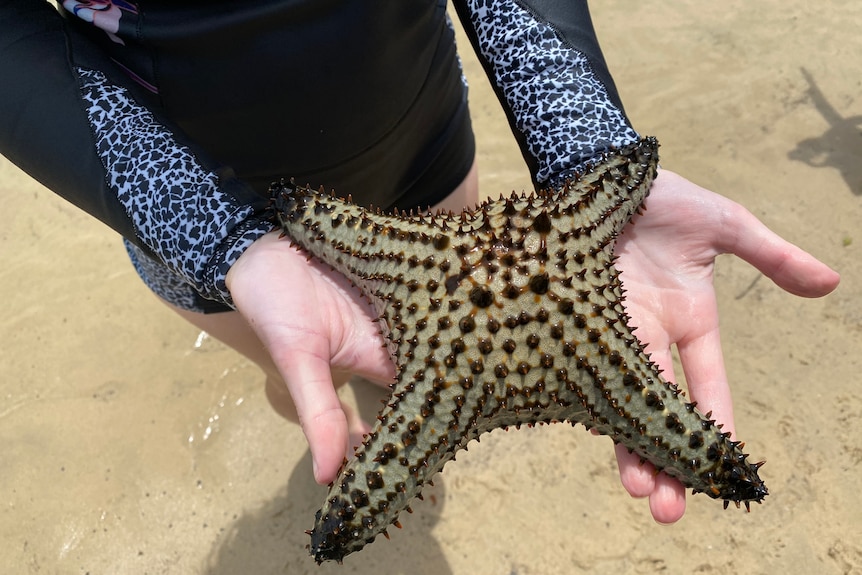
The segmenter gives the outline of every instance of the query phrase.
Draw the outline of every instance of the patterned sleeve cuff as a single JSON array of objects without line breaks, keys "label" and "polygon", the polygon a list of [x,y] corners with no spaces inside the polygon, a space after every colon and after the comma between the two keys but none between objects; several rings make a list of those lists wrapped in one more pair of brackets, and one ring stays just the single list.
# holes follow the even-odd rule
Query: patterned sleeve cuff
[{"label": "patterned sleeve cuff", "polygon": [[259,217],[245,220],[234,228],[215,251],[204,271],[203,289],[200,294],[205,298],[221,302],[235,309],[230,293],[226,285],[226,275],[230,268],[253,242],[276,228],[275,224],[269,217]]}]

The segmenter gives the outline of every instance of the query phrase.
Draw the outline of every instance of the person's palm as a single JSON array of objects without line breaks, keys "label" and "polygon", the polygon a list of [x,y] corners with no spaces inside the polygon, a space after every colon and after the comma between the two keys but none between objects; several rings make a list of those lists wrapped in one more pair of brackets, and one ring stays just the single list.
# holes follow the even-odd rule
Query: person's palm
[{"label": "person's palm", "polygon": [[394,377],[394,367],[383,342],[374,310],[349,281],[326,265],[311,259],[275,231],[255,242],[229,271],[228,283],[235,304],[265,345],[287,385],[313,456],[315,479],[322,484],[333,480],[347,451],[349,434],[348,422],[332,382],[331,371],[342,371],[360,375],[377,382],[391,382]]},{"label": "person's palm", "polygon": [[[676,344],[689,388],[689,398],[732,434],[734,428],[732,404],[721,352],[718,314],[713,286],[714,258],[723,253],[732,253],[752,264],[788,292],[805,297],[823,296],[837,286],[839,275],[808,254],[772,233],[748,211],[730,200],[701,188],[672,172],[660,170],[641,215],[635,216],[618,239],[614,250],[626,295],[625,306],[636,335],[645,345],[652,358],[672,381],[671,345]],[[650,508],[656,520],[665,523],[676,521],[684,514],[685,492],[680,483],[663,474],[656,475],[650,464],[640,465],[640,458],[617,445],[617,454],[622,482],[633,496],[650,496]]]}]

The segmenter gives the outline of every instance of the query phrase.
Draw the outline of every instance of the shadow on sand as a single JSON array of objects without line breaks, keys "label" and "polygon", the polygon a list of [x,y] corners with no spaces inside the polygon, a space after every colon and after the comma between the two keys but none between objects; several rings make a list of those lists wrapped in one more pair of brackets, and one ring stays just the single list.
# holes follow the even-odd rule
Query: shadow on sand
[{"label": "shadow on sand", "polygon": [[[256,509],[247,511],[237,518],[228,532],[219,541],[211,553],[204,571],[207,575],[263,575],[306,574],[320,575],[352,573],[373,575],[402,573],[412,575],[447,575],[453,572],[432,532],[440,517],[445,499],[444,481],[439,475],[434,478],[434,487],[425,491],[425,500],[414,502],[412,514],[403,513],[399,519],[405,528],[389,527],[390,541],[382,536],[359,552],[345,558],[343,565],[328,562],[318,567],[306,549],[310,539],[305,532],[312,527],[314,515],[326,495],[326,488],[315,483],[313,479],[310,451],[306,452],[294,469],[285,489]],[[355,390],[359,412],[366,421],[373,421],[379,409],[380,389],[370,390],[365,387],[373,384],[350,382]]]},{"label": "shadow on sand", "polygon": [[862,196],[862,121],[862,115],[843,118],[826,98],[809,72],[802,67],[801,72],[809,84],[808,96],[829,127],[820,137],[807,138],[797,143],[796,147],[788,153],[789,159],[802,162],[814,167],[830,167],[838,170],[853,193]]}]

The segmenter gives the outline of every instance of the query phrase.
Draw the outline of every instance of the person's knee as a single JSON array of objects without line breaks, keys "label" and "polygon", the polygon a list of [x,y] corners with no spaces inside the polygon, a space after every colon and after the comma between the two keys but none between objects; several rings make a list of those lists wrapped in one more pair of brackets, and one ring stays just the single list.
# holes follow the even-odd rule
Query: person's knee
[{"label": "person's knee", "polygon": [[454,189],[452,193],[437,204],[432,207],[430,211],[433,212],[440,210],[451,211],[458,213],[467,208],[471,208],[478,204],[479,193],[478,190],[478,169],[477,164],[475,160],[465,179]]}]

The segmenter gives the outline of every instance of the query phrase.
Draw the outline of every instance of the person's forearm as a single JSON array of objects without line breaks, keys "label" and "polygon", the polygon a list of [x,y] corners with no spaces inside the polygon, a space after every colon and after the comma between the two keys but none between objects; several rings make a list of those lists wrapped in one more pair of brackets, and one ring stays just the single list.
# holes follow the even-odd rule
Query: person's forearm
[{"label": "person's forearm", "polygon": [[635,141],[639,136],[630,125],[596,39],[586,0],[454,0],[455,7],[503,105],[534,180],[540,186],[559,184],[599,153]]},{"label": "person's forearm", "polygon": [[7,79],[0,84],[0,152],[43,184],[102,221],[185,277],[206,297],[230,302],[223,278],[229,266],[249,243],[273,227],[262,215],[267,202],[234,177],[229,169],[217,166],[155,110],[147,108],[137,94],[137,86],[86,39],[76,34],[49,4],[41,0],[15,0],[0,3],[0,77]]}]

